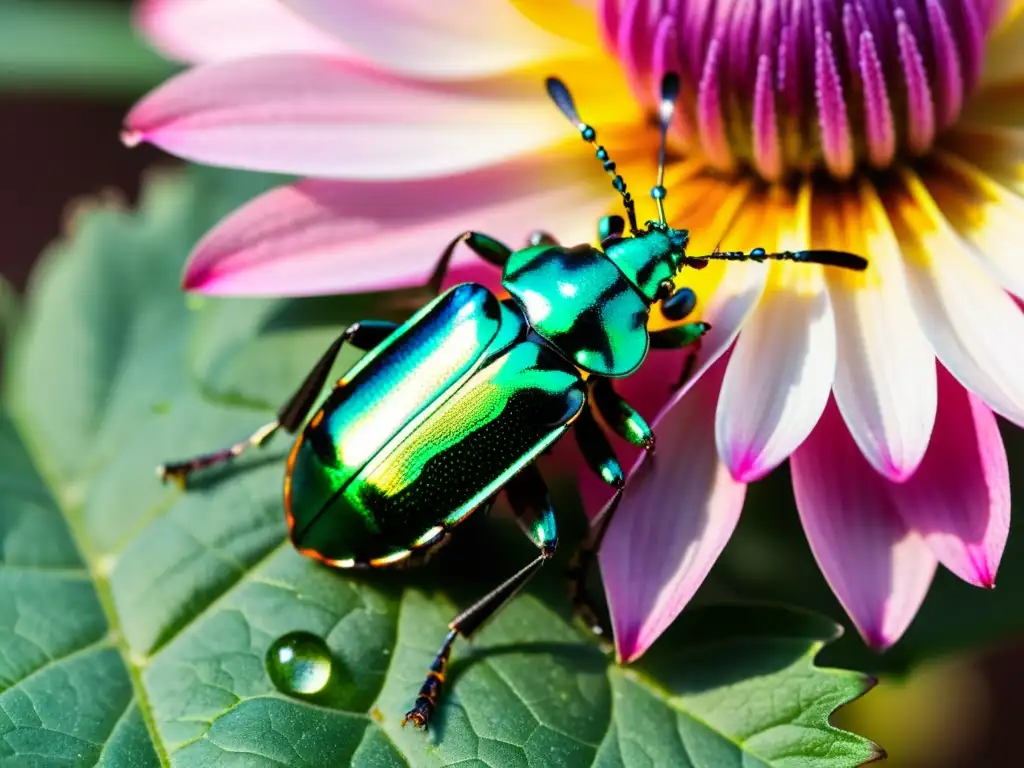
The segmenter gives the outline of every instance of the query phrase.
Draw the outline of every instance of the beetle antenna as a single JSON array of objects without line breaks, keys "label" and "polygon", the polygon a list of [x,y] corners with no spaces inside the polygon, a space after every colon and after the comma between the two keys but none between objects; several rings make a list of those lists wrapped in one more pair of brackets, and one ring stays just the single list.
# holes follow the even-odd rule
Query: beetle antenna
[{"label": "beetle antenna", "polygon": [[707,260],[746,261],[762,262],[766,260],[776,260],[818,264],[859,271],[865,270],[869,264],[865,258],[848,252],[823,249],[816,250],[786,251],[769,253],[762,248],[754,248],[748,253],[741,251],[719,251],[716,246],[714,253],[703,256],[688,256],[683,260],[685,265],[700,269],[706,266]]},{"label": "beetle antenna", "polygon": [[616,173],[616,165],[605,148],[596,143],[596,129],[581,120],[572,97],[566,85],[557,77],[548,77],[546,81],[547,92],[558,108],[578,129],[582,138],[595,147],[597,159],[601,161],[604,169],[612,178],[612,186],[621,194],[631,231],[635,235],[639,234],[635,209],[635,203],[622,176]]},{"label": "beetle antenna", "polygon": [[678,74],[668,71],[663,77],[661,83],[661,93],[658,111],[660,134],[657,181],[650,193],[656,204],[660,223],[667,226],[664,204],[667,191],[664,185],[664,177],[666,162],[666,149],[668,129],[672,121],[679,93],[680,81]]}]

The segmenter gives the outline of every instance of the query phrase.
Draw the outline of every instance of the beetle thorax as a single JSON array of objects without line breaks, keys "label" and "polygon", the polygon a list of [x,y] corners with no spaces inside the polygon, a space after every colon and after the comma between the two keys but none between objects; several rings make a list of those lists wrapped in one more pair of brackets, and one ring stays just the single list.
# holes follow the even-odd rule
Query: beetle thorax
[{"label": "beetle thorax", "polygon": [[647,229],[635,235],[605,243],[605,253],[624,275],[649,302],[655,301],[662,282],[672,279],[679,268],[685,255],[685,248],[688,238],[687,230],[677,230],[649,221]]},{"label": "beetle thorax", "polygon": [[539,245],[513,253],[505,267],[502,283],[522,309],[531,328],[561,355],[582,370],[604,376],[626,376],[637,368],[645,356],[648,344],[646,327],[650,302],[604,253],[588,245],[569,248],[553,245]]}]

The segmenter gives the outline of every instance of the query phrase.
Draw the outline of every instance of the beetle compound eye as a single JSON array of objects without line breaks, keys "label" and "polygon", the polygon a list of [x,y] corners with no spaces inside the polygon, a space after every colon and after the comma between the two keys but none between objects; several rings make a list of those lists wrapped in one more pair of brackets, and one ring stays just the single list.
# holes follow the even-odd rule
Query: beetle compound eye
[{"label": "beetle compound eye", "polygon": [[611,238],[620,238],[625,230],[625,222],[621,216],[615,215],[608,215],[601,218],[598,225],[598,238],[603,243]]},{"label": "beetle compound eye", "polygon": [[690,288],[681,288],[676,292],[664,301],[661,307],[663,315],[670,321],[680,321],[687,317],[695,310],[697,302],[697,297],[694,291]]}]

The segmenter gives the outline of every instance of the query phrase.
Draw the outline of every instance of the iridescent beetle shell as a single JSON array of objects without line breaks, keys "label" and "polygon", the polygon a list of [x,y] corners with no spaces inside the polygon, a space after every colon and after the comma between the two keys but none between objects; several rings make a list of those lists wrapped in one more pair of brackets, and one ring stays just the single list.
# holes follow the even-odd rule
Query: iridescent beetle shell
[{"label": "iridescent beetle shell", "polygon": [[501,280],[515,301],[503,303],[478,283],[458,285],[432,301],[369,353],[341,379],[295,443],[289,459],[285,482],[285,509],[292,540],[298,551],[336,566],[387,565],[430,545],[503,487],[506,482],[564,433],[586,403],[584,373],[610,377],[627,376],[642,364],[650,345],[647,324],[651,300],[635,284],[647,285],[668,264],[682,264],[678,237],[622,239],[617,261],[589,246],[538,245],[510,254]]},{"label": "iridescent beetle shell", "polygon": [[671,281],[682,265],[682,260],[689,237],[687,230],[679,230],[659,225],[651,221],[647,230],[629,238],[616,238],[604,244],[604,254],[649,302],[655,301],[666,281]]},{"label": "iridescent beetle shell", "polygon": [[523,315],[478,284],[462,284],[445,292],[413,317],[348,372],[310,421],[292,449],[285,480],[285,508],[292,540],[298,551],[337,566],[381,565],[404,558],[414,550],[426,546],[462,520],[564,432],[585,403],[585,387],[577,369],[537,338],[531,337]]}]

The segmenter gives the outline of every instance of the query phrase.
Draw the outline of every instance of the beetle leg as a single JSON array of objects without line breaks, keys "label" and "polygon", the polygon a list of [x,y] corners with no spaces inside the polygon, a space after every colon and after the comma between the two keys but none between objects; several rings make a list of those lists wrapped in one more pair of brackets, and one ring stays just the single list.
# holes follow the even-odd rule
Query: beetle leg
[{"label": "beetle leg", "polygon": [[511,505],[524,530],[540,551],[538,557],[460,614],[450,622],[448,634],[429,668],[427,677],[418,694],[414,706],[403,718],[402,726],[411,721],[415,727],[426,728],[433,716],[443,684],[452,646],[458,635],[468,638],[514,596],[555,552],[558,535],[554,511],[544,482],[536,466],[531,464],[508,483],[506,490]]},{"label": "beetle leg", "polygon": [[[589,538],[575,554],[568,569],[570,596],[575,614],[597,635],[605,634],[598,615],[586,594],[585,587],[588,575],[621,499],[623,486],[617,485],[615,494],[592,530]],[[652,430],[635,410],[615,392],[609,379],[595,378],[591,386],[592,402],[605,421],[621,436],[633,444],[653,451],[654,437]],[[684,364],[681,380],[675,387],[680,388],[690,376],[696,361],[701,339],[710,327],[707,323],[691,323],[651,334],[652,346],[659,348],[690,346],[693,350]],[[677,343],[660,345],[656,338]],[[588,451],[581,442],[585,457]]]},{"label": "beetle leg", "polygon": [[599,220],[598,227],[598,239],[604,247],[605,241],[619,239],[623,236],[626,224],[623,218],[618,215],[605,215]]},{"label": "beetle leg", "polygon": [[[616,489],[615,505],[625,484],[624,473],[611,445],[596,420],[591,410],[587,407],[573,424],[576,441],[587,464],[601,480]],[[600,530],[596,537],[586,541],[574,555],[567,572],[569,583],[569,594],[574,613],[596,636],[604,633],[598,613],[585,591],[586,579],[607,525],[608,513],[599,522]],[[604,381],[606,387],[612,389],[605,378],[594,381]],[[592,403],[591,408],[597,407]]]},{"label": "beetle leg", "polygon": [[248,448],[252,446],[262,446],[278,430],[280,423],[276,420],[262,426],[246,439],[221,450],[197,456],[187,460],[162,464],[157,467],[157,473],[162,482],[166,482],[168,478],[174,480],[181,488],[185,488],[187,477],[195,471],[231,460],[239,456]]},{"label": "beetle leg", "polygon": [[699,321],[679,325],[650,333],[651,347],[655,349],[680,349],[691,345],[700,340],[711,328],[709,323]]},{"label": "beetle leg", "polygon": [[692,322],[659,331],[650,334],[652,348],[661,349],[669,349],[688,348],[689,352],[683,365],[680,377],[673,387],[673,391],[682,388],[691,376],[695,367],[701,347],[701,343],[704,336],[710,328],[710,324],[703,322]]},{"label": "beetle leg", "polygon": [[586,593],[586,581],[598,553],[605,534],[618,507],[622,494],[622,488],[617,488],[613,497],[587,538],[574,555],[567,570],[570,598],[574,613],[595,635],[603,636],[605,632],[597,612]]},{"label": "beetle leg", "polygon": [[603,431],[598,424],[590,408],[585,408],[579,415],[573,425],[574,437],[586,463],[602,481],[616,488],[621,488],[624,484],[624,473],[613,449]]},{"label": "beetle leg", "polygon": [[367,320],[352,324],[334,342],[310,371],[305,380],[293,396],[278,412],[278,421],[285,430],[291,433],[297,431],[304,421],[325,383],[337,356],[346,342],[360,350],[368,351],[376,347],[398,328],[398,324],[389,321]]},{"label": "beetle leg", "polygon": [[346,342],[362,350],[371,350],[382,341],[399,326],[393,322],[369,320],[356,323],[350,326],[336,340],[315,365],[293,397],[280,409],[275,420],[262,426],[246,439],[223,449],[182,461],[165,463],[156,468],[161,481],[172,479],[184,488],[189,475],[198,470],[235,459],[250,447],[262,447],[281,427],[291,434],[301,426],[324,384],[342,345]]},{"label": "beetle leg", "polygon": [[[693,313],[697,303],[697,297],[692,288],[682,287],[672,293],[661,302],[660,309],[665,318],[673,322],[681,321]],[[674,290],[673,284],[669,280],[668,285]]]},{"label": "beetle leg", "polygon": [[502,269],[512,252],[510,248],[499,241],[485,234],[467,230],[451,241],[444,250],[428,282],[428,287],[435,293],[439,293],[440,289],[448,270],[450,262],[456,248],[460,243],[464,243],[475,253],[488,262]]},{"label": "beetle leg", "polygon": [[558,543],[558,531],[554,509],[545,483],[536,464],[530,464],[510,481],[506,486],[505,491],[514,514],[524,532],[541,552],[543,556],[549,557],[553,555]]},{"label": "beetle leg", "polygon": [[680,376],[673,388],[673,392],[681,389],[690,379],[696,367],[703,341],[699,339],[689,347],[688,353],[681,369]]},{"label": "beetle leg", "polygon": [[654,449],[655,441],[654,434],[651,428],[635,409],[613,389],[610,380],[602,377],[594,377],[591,392],[593,405],[606,423],[614,432],[633,445],[650,451]]}]

